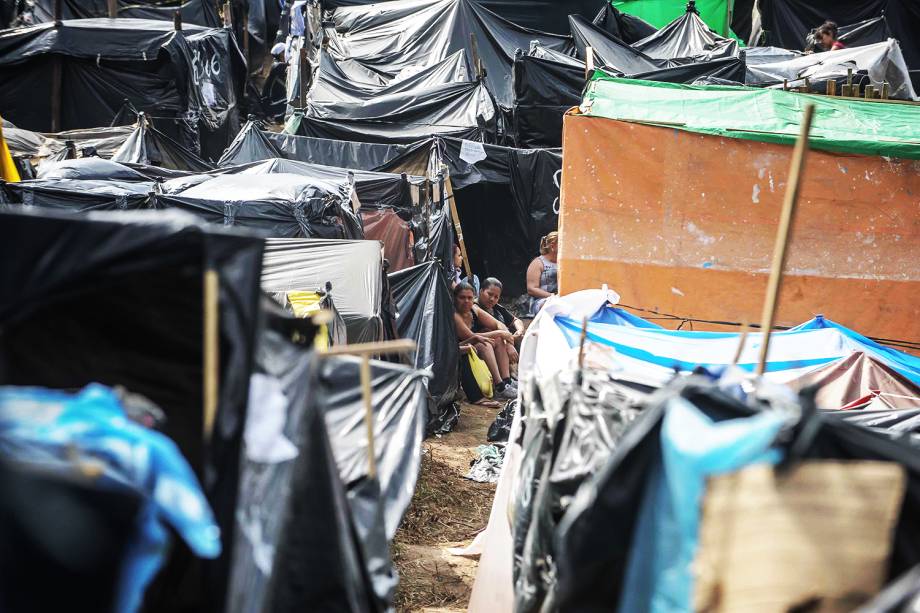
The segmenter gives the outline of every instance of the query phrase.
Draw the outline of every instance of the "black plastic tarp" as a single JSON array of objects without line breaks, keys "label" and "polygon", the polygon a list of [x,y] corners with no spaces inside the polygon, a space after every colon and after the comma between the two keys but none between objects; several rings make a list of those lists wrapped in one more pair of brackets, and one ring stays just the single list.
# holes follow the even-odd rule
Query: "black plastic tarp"
[{"label": "black plastic tarp", "polygon": [[[396,0],[373,5],[338,8],[331,12],[333,27],[329,29],[329,53],[337,59],[348,59],[361,65],[368,71],[392,81],[402,71],[429,66],[460,50],[464,52],[468,74],[476,75],[476,63],[470,35],[475,35],[479,57],[486,72],[485,80],[489,90],[499,103],[507,107],[511,104],[510,80],[512,63],[516,49],[528,49],[532,41],[537,40],[544,46],[563,52],[571,52],[571,39],[567,36],[524,28],[504,19],[475,0]],[[528,6],[526,11],[538,15],[537,9]]]},{"label": "black plastic tarp", "polygon": [[[334,457],[323,413],[317,402],[316,360],[309,343],[316,331],[309,321],[286,319],[272,312],[266,317],[265,328],[260,334],[250,404],[251,417],[242,451],[241,491],[237,507],[232,571],[226,611],[230,613],[294,612],[308,610],[359,612],[375,611],[373,591],[347,498],[347,494]],[[281,427],[265,432],[266,421]]]},{"label": "black plastic tarp", "polygon": [[409,143],[435,135],[449,135],[476,140],[491,141],[496,138],[497,111],[490,95],[485,86],[478,82],[459,82],[371,97],[366,100],[319,103],[310,102],[306,114],[295,113],[285,126],[285,131],[291,134],[331,139],[392,143]]},{"label": "black plastic tarp", "polygon": [[365,409],[360,381],[360,358],[343,357],[330,359],[320,364],[316,399],[323,411],[339,473],[348,490],[348,498],[376,596],[385,607],[392,607],[398,577],[390,559],[389,546],[413,497],[421,461],[421,444],[428,415],[424,374],[402,365],[374,361],[371,365],[372,403],[374,414],[374,453],[376,460],[376,480],[369,476],[367,429],[365,425]]},{"label": "black plastic tarp", "polygon": [[[175,10],[179,10],[184,24],[191,24],[209,27],[217,27],[221,25],[216,3],[205,0],[187,0],[181,3],[171,3],[167,5],[134,0],[117,0],[117,18],[130,18],[173,21]],[[108,17],[108,0],[61,0],[61,15],[63,20]],[[32,0],[33,10],[31,14],[33,23],[53,22],[54,0]]]},{"label": "black plastic tarp", "polygon": [[91,179],[38,179],[0,185],[0,207],[11,210],[30,206],[64,210],[74,212],[86,212],[96,210],[129,210],[149,208],[149,193],[154,190],[154,183],[140,183],[121,181],[103,181]]},{"label": "black plastic tarp", "polygon": [[111,156],[111,160],[118,162],[140,164],[161,167],[173,170],[200,172],[210,170],[212,166],[200,158],[197,154],[171,138],[148,123],[145,116],[141,114],[135,127],[122,144]]},{"label": "black plastic tarp", "polygon": [[414,340],[417,344],[417,350],[414,356],[414,368],[433,374],[427,385],[432,402],[428,412],[428,423],[435,429],[444,414],[452,414],[454,397],[457,391],[459,352],[453,315],[454,309],[452,296],[443,271],[436,261],[431,261],[388,275],[397,311],[396,326],[400,337]]},{"label": "black plastic tarp", "polygon": [[688,9],[684,14],[653,34],[630,45],[635,49],[654,59],[670,60],[679,63],[686,63],[685,58],[691,58],[695,61],[710,60],[729,57],[739,57],[739,44],[733,39],[720,36],[710,29],[697,13]]},{"label": "black plastic tarp", "polygon": [[626,43],[614,37],[590,21],[580,16],[570,16],[569,21],[574,42],[579,58],[586,58],[586,48],[591,46],[595,59],[595,65],[603,65],[609,68],[625,74],[644,72],[657,69],[662,67],[661,62],[657,62]]},{"label": "black plastic tarp", "polygon": [[884,15],[892,34],[900,43],[908,66],[912,69],[920,69],[920,39],[916,36],[920,28],[920,1],[911,0],[759,0],[758,5],[760,10],[765,44],[794,49],[804,49],[807,34],[827,20],[832,20],[840,26],[853,24]]},{"label": "black plastic tarp", "polygon": [[61,66],[61,130],[111,125],[127,100],[137,109],[157,117],[189,120],[201,131],[200,140],[207,155],[221,151],[239,127],[237,102],[245,75],[245,63],[232,32],[226,29],[208,29],[191,25],[177,33],[170,22],[133,19],[81,19],[64,21],[57,27],[52,23],[0,32],[0,113],[22,128],[33,130],[50,130],[52,121],[52,82],[56,63]]},{"label": "black plastic tarp", "polygon": [[12,155],[33,158],[46,159],[65,150],[67,146],[67,141],[72,141],[77,152],[87,149],[94,151],[96,155],[107,158],[120,148],[133,129],[129,126],[119,126],[107,128],[94,128],[46,134],[16,127],[4,120],[3,131],[5,139]]},{"label": "black plastic tarp", "polygon": [[[172,438],[197,472],[222,530],[223,554],[218,560],[203,563],[204,585],[191,581],[180,589],[179,584],[188,573],[192,554],[183,544],[174,549],[173,558],[148,593],[148,610],[177,611],[184,605],[199,610],[220,609],[227,579],[237,487],[239,456],[256,333],[263,240],[222,229],[209,227],[186,215],[151,212],[89,213],[85,215],[53,215],[44,210],[41,214],[0,212],[0,327],[4,332],[0,350],[0,383],[70,389],[97,382],[112,386],[120,385],[153,401],[166,415],[165,433]],[[210,445],[203,444],[203,282],[206,268],[218,275],[220,348],[219,401]]]},{"label": "black plastic tarp", "polygon": [[[677,383],[670,392],[654,397],[621,440],[618,448],[590,482],[586,483],[565,514],[555,535],[557,582],[554,603],[558,610],[607,610],[616,605],[623,590],[629,589],[624,580],[641,505],[636,502],[641,500],[650,474],[661,461],[661,425],[667,404],[677,398],[687,401],[715,421],[752,415],[754,410],[708,383],[696,382]],[[907,489],[894,535],[888,578],[894,578],[920,562],[920,518],[920,457],[910,443],[845,421],[836,417],[803,409],[805,419],[781,445],[788,451],[794,449],[792,461],[815,459],[851,460],[863,459],[895,462],[904,466],[907,474]]]},{"label": "black plastic tarp", "polygon": [[264,291],[275,294],[291,291],[316,291],[331,283],[333,296],[348,329],[348,340],[352,343],[383,340],[384,331],[383,312],[384,273],[380,244],[370,241],[308,240],[268,239],[266,245],[262,284]]},{"label": "black plastic tarp", "polygon": [[256,229],[266,237],[284,238],[363,239],[363,231],[360,219],[354,209],[350,185],[323,181],[292,174],[279,173],[270,176],[220,175],[194,184],[187,188],[170,194],[156,195],[154,208],[175,208],[195,214],[212,223]]},{"label": "black plastic tarp", "polygon": [[614,37],[628,44],[634,43],[655,33],[658,29],[640,18],[619,11],[610,2],[605,2],[593,20],[594,24]]}]

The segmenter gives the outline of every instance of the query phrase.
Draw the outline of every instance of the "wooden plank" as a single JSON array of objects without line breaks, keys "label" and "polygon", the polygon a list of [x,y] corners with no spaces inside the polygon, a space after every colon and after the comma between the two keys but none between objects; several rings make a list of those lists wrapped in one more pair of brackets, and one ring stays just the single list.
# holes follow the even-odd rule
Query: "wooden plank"
[{"label": "wooden plank", "polygon": [[203,429],[205,441],[210,441],[212,434],[218,406],[219,360],[219,277],[217,271],[209,269],[205,271],[203,293],[203,322],[204,326],[203,343],[203,397],[204,401],[203,420]]},{"label": "wooden plank", "polygon": [[460,248],[464,267],[467,277],[471,279],[473,275],[469,261],[464,239],[462,228],[449,174],[449,170],[446,165],[442,165],[442,174],[444,178],[445,191],[446,191],[453,223]]}]

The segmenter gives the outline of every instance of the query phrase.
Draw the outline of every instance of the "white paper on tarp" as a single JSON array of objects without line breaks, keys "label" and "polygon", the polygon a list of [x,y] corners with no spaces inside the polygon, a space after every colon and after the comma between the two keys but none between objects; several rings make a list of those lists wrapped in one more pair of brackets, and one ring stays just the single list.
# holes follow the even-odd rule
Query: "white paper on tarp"
[{"label": "white paper on tarp", "polygon": [[487,156],[483,144],[479,142],[466,140],[462,140],[460,155],[461,159],[472,165],[482,160],[486,159]]},{"label": "white paper on tarp", "polygon": [[267,463],[279,463],[293,459],[299,454],[296,446],[284,436],[283,431],[287,417],[287,400],[281,383],[277,378],[257,373],[251,376],[247,420],[244,435],[247,458],[254,462]]}]

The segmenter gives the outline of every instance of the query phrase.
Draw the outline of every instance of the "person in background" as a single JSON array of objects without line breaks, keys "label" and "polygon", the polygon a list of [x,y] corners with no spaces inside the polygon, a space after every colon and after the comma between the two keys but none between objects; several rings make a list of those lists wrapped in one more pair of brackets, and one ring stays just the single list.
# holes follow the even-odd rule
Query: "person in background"
[{"label": "person in background", "polygon": [[462,254],[459,246],[454,243],[453,250],[453,276],[451,280],[451,288],[453,289],[461,282],[463,266]]},{"label": "person in background", "polygon": [[[489,277],[482,282],[477,302],[479,307],[485,312],[490,315],[500,324],[501,328],[511,333],[517,347],[523,337],[525,329],[523,322],[515,316],[507,309],[499,303],[502,293],[503,285],[497,278]],[[512,362],[516,362],[516,352],[511,356]]]},{"label": "person in background", "polygon": [[816,32],[818,41],[824,49],[828,51],[843,49],[847,46],[838,39],[838,27],[836,23],[831,21],[827,21],[818,27]]},{"label": "person in background", "polygon": [[543,237],[540,243],[540,255],[532,261],[528,267],[526,279],[528,293],[531,297],[530,315],[535,315],[540,311],[547,298],[556,294],[558,290],[557,272],[558,268],[557,262],[558,252],[558,232],[553,231]]},{"label": "person in background", "polygon": [[474,288],[468,283],[461,281],[454,288],[455,312],[454,316],[456,332],[462,351],[464,346],[471,346],[487,365],[492,375],[495,393],[499,398],[514,399],[517,395],[517,388],[510,376],[509,346],[513,351],[513,338],[509,331],[498,329],[499,324],[494,318],[474,304]]}]

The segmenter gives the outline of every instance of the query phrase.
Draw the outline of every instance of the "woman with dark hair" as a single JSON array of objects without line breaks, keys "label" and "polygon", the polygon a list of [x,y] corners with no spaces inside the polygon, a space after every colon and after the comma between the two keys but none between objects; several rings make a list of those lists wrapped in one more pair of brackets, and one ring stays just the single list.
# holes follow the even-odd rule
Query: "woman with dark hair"
[{"label": "woman with dark hair", "polygon": [[831,21],[827,21],[816,29],[816,39],[826,51],[842,49],[847,46],[837,39],[838,35],[838,27],[836,23]]},{"label": "woman with dark hair", "polygon": [[501,398],[512,399],[517,396],[517,389],[510,375],[509,346],[513,348],[514,339],[508,331],[498,329],[498,321],[474,304],[474,289],[470,284],[461,281],[454,288],[455,312],[454,316],[456,332],[462,348],[466,346],[471,347],[487,365],[492,375],[496,395]]},{"label": "woman with dark hair", "polygon": [[[494,277],[488,277],[482,283],[477,301],[478,306],[484,311],[495,319],[499,325],[499,329],[504,329],[511,333],[517,345],[523,337],[525,328],[523,322],[512,314],[509,310],[499,303],[502,295],[503,285],[500,280]],[[512,355],[512,362],[516,362],[516,356]]]}]

